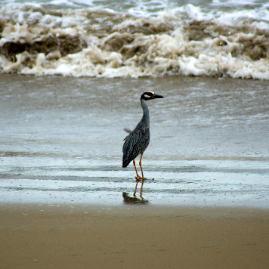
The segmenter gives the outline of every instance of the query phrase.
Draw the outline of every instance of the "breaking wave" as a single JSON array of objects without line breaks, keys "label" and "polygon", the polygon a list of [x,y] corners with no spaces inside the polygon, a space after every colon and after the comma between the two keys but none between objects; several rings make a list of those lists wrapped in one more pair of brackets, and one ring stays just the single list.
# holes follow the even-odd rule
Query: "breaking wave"
[{"label": "breaking wave", "polygon": [[269,79],[269,13],[268,8],[260,7],[249,10],[237,10],[227,12],[216,9],[204,11],[200,7],[189,4],[183,6],[161,9],[150,13],[148,10],[141,12],[133,9],[118,11],[102,7],[79,6],[78,8],[71,8],[76,2],[69,2],[71,6],[63,8],[53,8],[49,5],[28,3],[24,4],[3,5],[0,11],[0,72],[7,73],[101,77],[135,77],[173,75],[220,76],[240,78]]}]

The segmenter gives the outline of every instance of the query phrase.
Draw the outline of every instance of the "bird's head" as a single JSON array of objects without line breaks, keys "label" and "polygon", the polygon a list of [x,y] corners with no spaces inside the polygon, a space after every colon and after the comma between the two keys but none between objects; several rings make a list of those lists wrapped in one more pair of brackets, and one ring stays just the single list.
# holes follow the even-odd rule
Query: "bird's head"
[{"label": "bird's head", "polygon": [[146,91],[148,92],[144,92],[141,96],[141,99],[148,100],[159,98],[165,98],[161,95],[156,94],[152,91]]}]

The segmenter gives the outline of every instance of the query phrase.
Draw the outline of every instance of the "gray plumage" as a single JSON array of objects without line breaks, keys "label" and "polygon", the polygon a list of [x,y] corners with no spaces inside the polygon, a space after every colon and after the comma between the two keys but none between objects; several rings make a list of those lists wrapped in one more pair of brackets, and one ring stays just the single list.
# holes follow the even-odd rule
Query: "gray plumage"
[{"label": "gray plumage", "polygon": [[[158,98],[163,98],[163,96],[155,94],[154,92],[144,92],[141,96],[140,100],[142,109],[143,109],[143,115],[141,120],[137,125],[134,130],[130,132],[130,134],[123,140],[125,141],[123,147],[123,161],[122,165],[123,167],[127,167],[130,162],[136,158],[139,154],[143,154],[149,144],[150,140],[150,129],[149,131],[150,125],[149,112],[148,107],[146,103],[147,100]],[[126,131],[129,132],[129,130]]]},{"label": "gray plumage", "polygon": [[149,126],[147,126],[142,122],[140,122],[136,127],[125,139],[125,141],[123,147],[123,167],[127,167],[130,162],[134,159],[140,154],[143,154],[149,144],[150,140],[150,135]]}]

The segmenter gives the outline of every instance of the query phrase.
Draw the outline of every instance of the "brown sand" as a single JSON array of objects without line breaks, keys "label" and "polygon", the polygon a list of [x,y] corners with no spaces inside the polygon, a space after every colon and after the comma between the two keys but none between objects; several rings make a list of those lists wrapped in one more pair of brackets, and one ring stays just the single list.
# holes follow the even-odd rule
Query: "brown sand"
[{"label": "brown sand", "polygon": [[269,212],[260,210],[228,208],[203,208],[157,207],[149,205],[139,205],[116,207],[80,207],[62,206],[0,205],[0,269],[31,268],[151,268],[260,268],[269,268]]}]

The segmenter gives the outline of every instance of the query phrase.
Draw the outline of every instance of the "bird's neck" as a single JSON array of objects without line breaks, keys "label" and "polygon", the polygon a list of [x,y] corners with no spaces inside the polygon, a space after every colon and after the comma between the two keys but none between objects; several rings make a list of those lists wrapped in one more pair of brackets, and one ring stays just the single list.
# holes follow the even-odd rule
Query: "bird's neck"
[{"label": "bird's neck", "polygon": [[146,127],[150,128],[149,127],[150,125],[149,110],[145,100],[143,99],[141,99],[141,106],[143,110],[143,114],[142,119],[144,123],[145,121]]}]

